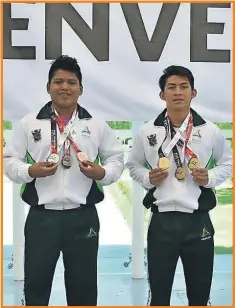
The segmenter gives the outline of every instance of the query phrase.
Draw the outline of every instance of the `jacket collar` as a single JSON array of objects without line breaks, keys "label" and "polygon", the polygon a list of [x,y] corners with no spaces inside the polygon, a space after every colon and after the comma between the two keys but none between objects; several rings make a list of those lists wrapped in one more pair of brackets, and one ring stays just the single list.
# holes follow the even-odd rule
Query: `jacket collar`
[{"label": "jacket collar", "polygon": [[[206,122],[196,111],[191,108],[190,107],[191,114],[192,112],[193,120],[193,125],[194,127],[202,125],[206,123]],[[167,111],[167,109],[165,108],[162,113],[161,112],[155,120],[154,123],[155,126],[164,126],[164,118]]]},{"label": "jacket collar", "polygon": [[[36,118],[41,120],[42,119],[50,119],[51,110],[51,106],[52,102],[50,101],[45,105],[43,106],[37,115],[37,117]],[[77,105],[77,114],[79,119],[92,118],[92,117],[86,109],[82,107],[78,104]]]}]

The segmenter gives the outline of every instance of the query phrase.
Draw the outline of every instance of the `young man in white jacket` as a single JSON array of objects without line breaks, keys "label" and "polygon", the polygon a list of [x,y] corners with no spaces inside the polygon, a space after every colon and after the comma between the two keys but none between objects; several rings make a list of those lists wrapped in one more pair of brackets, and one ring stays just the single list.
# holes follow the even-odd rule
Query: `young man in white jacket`
[{"label": "young man in white jacket", "polygon": [[80,106],[77,102],[83,91],[81,71],[76,59],[65,56],[61,56],[53,62],[49,71],[47,90],[52,99],[38,112],[29,114],[21,119],[18,127],[14,129],[12,140],[5,148],[4,157],[5,175],[15,183],[22,183],[21,195],[23,200],[31,206],[25,224],[25,262],[24,266],[25,274],[25,301],[27,306],[47,306],[49,302],[54,272],[61,251],[65,270],[64,274],[67,302],[68,306],[97,306],[97,261],[99,230],[99,220],[95,205],[103,200],[104,196],[102,186],[108,185],[118,180],[124,169],[124,155],[122,147],[113,132],[107,124],[90,115],[87,110]]},{"label": "young man in white jacket", "polygon": [[184,270],[189,306],[206,306],[209,298],[212,279],[214,254],[214,230],[208,212],[216,206],[216,198],[213,189],[232,176],[232,157],[230,147],[217,126],[211,122],[204,119],[190,107],[192,99],[196,96],[197,92],[194,86],[194,78],[192,72],[186,68],[179,66],[169,66],[164,72],[159,81],[161,99],[166,102],[166,109],[154,119],[143,125],[135,139],[126,165],[129,169],[131,177],[147,190],[143,203],[145,207],[151,208],[152,214],[149,226],[147,243],[148,247],[148,269],[150,289],[149,300],[151,306],[169,306],[175,271],[178,259],[181,258]]}]

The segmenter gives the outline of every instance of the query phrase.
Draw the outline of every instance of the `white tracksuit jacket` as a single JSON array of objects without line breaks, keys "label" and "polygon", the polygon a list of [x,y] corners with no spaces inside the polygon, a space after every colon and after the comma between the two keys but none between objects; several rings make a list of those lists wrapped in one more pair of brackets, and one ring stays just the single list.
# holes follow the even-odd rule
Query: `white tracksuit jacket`
[{"label": "white tracksuit jacket", "polygon": [[[91,161],[101,162],[105,171],[105,177],[100,181],[93,181],[81,173],[74,149],[71,146],[71,156],[73,163],[71,169],[66,169],[60,164],[55,174],[44,178],[32,179],[28,173],[28,169],[30,165],[36,162],[45,161],[49,155],[51,142],[51,124],[49,116],[50,106],[50,101],[42,108],[38,114],[29,114],[22,118],[18,127],[13,130],[12,142],[8,143],[4,152],[4,167],[6,176],[15,183],[22,183],[21,195],[23,200],[31,206],[40,205],[46,205],[46,207],[60,206],[63,210],[72,205],[84,204],[95,204],[103,200],[104,196],[102,186],[111,184],[119,179],[124,169],[124,152],[122,146],[112,131],[108,124],[93,117],[81,106],[77,105],[78,113],[75,126],[76,132],[76,143],[80,149],[88,155]],[[60,135],[59,129],[57,127],[57,140]],[[63,153],[60,153],[61,158]]]},{"label": "white tracksuit jacket", "polygon": [[[143,202],[146,207],[158,206],[158,211],[180,211],[192,213],[195,210],[199,210],[208,211],[214,207],[217,201],[213,189],[232,176],[232,154],[229,146],[220,129],[214,123],[205,120],[192,109],[193,119],[193,130],[189,142],[189,146],[198,157],[202,168],[204,167],[209,169],[209,182],[206,186],[202,187],[195,183],[187,167],[185,168],[187,173],[186,179],[180,181],[175,178],[176,165],[171,151],[170,156],[170,165],[168,178],[157,187],[151,184],[149,180],[149,169],[156,168],[159,159],[158,154],[158,150],[162,143],[165,137],[165,129],[163,123],[164,116],[166,112],[166,108],[157,118],[143,125],[134,140],[126,165],[130,172],[131,177],[148,191]],[[164,145],[163,150],[170,141],[170,135]],[[189,158],[186,154],[185,159],[187,164]],[[183,156],[182,149],[179,155]]]}]

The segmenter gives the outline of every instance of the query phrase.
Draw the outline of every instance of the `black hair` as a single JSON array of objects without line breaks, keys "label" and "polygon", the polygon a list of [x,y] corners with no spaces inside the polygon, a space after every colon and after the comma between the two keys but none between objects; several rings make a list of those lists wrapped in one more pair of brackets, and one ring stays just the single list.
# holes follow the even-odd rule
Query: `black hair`
[{"label": "black hair", "polygon": [[170,66],[165,69],[164,68],[163,74],[159,79],[159,86],[162,92],[163,92],[168,78],[175,75],[178,76],[186,77],[188,80],[191,86],[192,90],[194,89],[194,77],[191,71],[188,69],[182,66],[177,66],[174,65]]},{"label": "black hair", "polygon": [[68,56],[66,55],[61,55],[51,63],[51,65],[48,76],[48,83],[50,83],[52,78],[53,78],[57,70],[63,70],[68,71],[74,73],[77,77],[79,81],[80,85],[82,85],[82,75],[80,67],[76,59]]}]

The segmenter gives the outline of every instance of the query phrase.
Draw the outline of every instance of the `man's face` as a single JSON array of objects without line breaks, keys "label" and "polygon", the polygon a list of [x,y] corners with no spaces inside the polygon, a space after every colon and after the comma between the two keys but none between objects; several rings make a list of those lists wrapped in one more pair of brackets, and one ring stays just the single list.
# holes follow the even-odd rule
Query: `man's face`
[{"label": "man's face", "polygon": [[79,97],[82,93],[82,88],[77,77],[74,73],[67,71],[61,70],[57,70],[51,81],[47,86],[48,93],[50,94],[52,100],[55,105],[61,108],[69,108],[76,105]]},{"label": "man's face", "polygon": [[184,110],[190,108],[190,104],[192,99],[196,96],[197,92],[196,89],[192,90],[191,86],[187,77],[177,76],[170,76],[167,80],[165,87],[163,92],[160,93],[160,98],[166,101],[167,107],[171,109],[172,110]]}]

